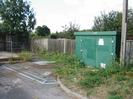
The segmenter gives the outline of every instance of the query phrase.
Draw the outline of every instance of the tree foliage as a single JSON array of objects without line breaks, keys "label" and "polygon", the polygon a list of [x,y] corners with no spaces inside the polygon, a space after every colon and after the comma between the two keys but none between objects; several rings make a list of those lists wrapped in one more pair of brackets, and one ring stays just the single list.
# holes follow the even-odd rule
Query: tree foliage
[{"label": "tree foliage", "polygon": [[[100,16],[95,17],[93,29],[92,27],[93,32],[94,31],[116,31],[120,33],[121,32],[122,22],[122,13],[117,11],[112,11],[107,14],[103,13],[102,12]],[[128,12],[128,32],[129,34],[133,34],[133,11],[131,8]]]},{"label": "tree foliage", "polygon": [[62,26],[64,35],[67,37],[65,38],[74,39],[75,38],[74,33],[75,32],[79,31],[80,27],[78,24],[71,22],[68,23],[70,24]]},{"label": "tree foliage", "polygon": [[133,34],[133,9],[129,9],[128,12],[128,32],[129,34]]},{"label": "tree foliage", "polygon": [[63,38],[74,39],[75,38],[74,33],[75,32],[79,31],[80,27],[78,24],[71,22],[68,23],[70,24],[62,26],[63,30],[62,32],[56,32],[55,34],[51,34],[51,38],[55,38],[53,39],[58,38]]},{"label": "tree foliage", "polygon": [[2,22],[3,23],[1,23],[3,27],[2,28],[3,31],[7,33],[23,33],[30,32],[33,28],[34,30],[35,23],[36,25],[36,20],[34,15],[33,10],[30,6],[29,2],[25,0],[1,0],[0,3],[0,15]]},{"label": "tree foliage", "polygon": [[36,29],[35,33],[39,36],[46,36],[50,35],[50,29],[45,25],[41,26],[38,26]]}]

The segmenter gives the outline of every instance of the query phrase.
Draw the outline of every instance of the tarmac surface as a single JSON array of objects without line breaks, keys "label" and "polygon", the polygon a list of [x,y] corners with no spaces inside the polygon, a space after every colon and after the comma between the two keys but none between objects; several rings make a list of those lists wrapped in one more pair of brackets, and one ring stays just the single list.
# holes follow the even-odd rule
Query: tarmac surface
[{"label": "tarmac surface", "polygon": [[45,64],[40,65],[36,64],[33,62],[29,62],[25,63],[11,64],[6,64],[0,65],[0,99],[71,99],[66,93],[62,91],[62,90],[59,86],[57,81],[52,72],[53,72],[52,70],[54,66],[53,64]]}]

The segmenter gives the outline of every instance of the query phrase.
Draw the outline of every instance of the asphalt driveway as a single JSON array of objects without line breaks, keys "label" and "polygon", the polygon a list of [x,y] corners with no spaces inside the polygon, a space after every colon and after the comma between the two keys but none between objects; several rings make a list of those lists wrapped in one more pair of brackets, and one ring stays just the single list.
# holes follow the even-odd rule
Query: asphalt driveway
[{"label": "asphalt driveway", "polygon": [[56,79],[53,74],[52,71],[54,65],[52,64],[39,65],[32,62],[27,62],[27,63],[9,64],[5,64],[0,66],[0,99],[71,99],[70,97],[61,90]]}]

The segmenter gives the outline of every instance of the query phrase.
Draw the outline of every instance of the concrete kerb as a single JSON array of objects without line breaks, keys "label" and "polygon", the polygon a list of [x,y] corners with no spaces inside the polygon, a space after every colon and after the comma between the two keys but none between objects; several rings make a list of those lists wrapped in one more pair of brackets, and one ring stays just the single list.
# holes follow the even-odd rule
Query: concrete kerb
[{"label": "concrete kerb", "polygon": [[18,55],[14,53],[8,52],[0,52],[0,59],[4,59],[13,58],[18,58]]},{"label": "concrete kerb", "polygon": [[91,99],[93,98],[88,98],[77,93],[72,91],[68,88],[65,86],[64,85],[61,81],[59,77],[57,77],[57,81],[62,89],[64,91],[71,97],[74,99]]}]

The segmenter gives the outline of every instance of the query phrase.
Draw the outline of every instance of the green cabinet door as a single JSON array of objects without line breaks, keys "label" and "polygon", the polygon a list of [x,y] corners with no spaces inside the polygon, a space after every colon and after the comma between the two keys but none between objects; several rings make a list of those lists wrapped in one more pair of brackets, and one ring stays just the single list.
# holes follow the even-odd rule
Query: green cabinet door
[{"label": "green cabinet door", "polygon": [[113,59],[115,54],[114,47],[114,41],[115,43],[114,38],[110,37],[99,37],[98,36],[97,40],[96,44],[97,42],[96,47],[96,66],[99,67],[99,66],[103,68],[107,67],[106,66],[106,65],[111,64],[111,63]]},{"label": "green cabinet door", "polygon": [[81,48],[82,52],[82,59],[84,60],[85,64],[89,64],[91,66],[95,66],[96,64],[96,52],[95,54],[96,50],[96,39],[94,38],[85,38],[81,41],[82,43],[81,42],[82,48],[81,46],[82,50]]}]

